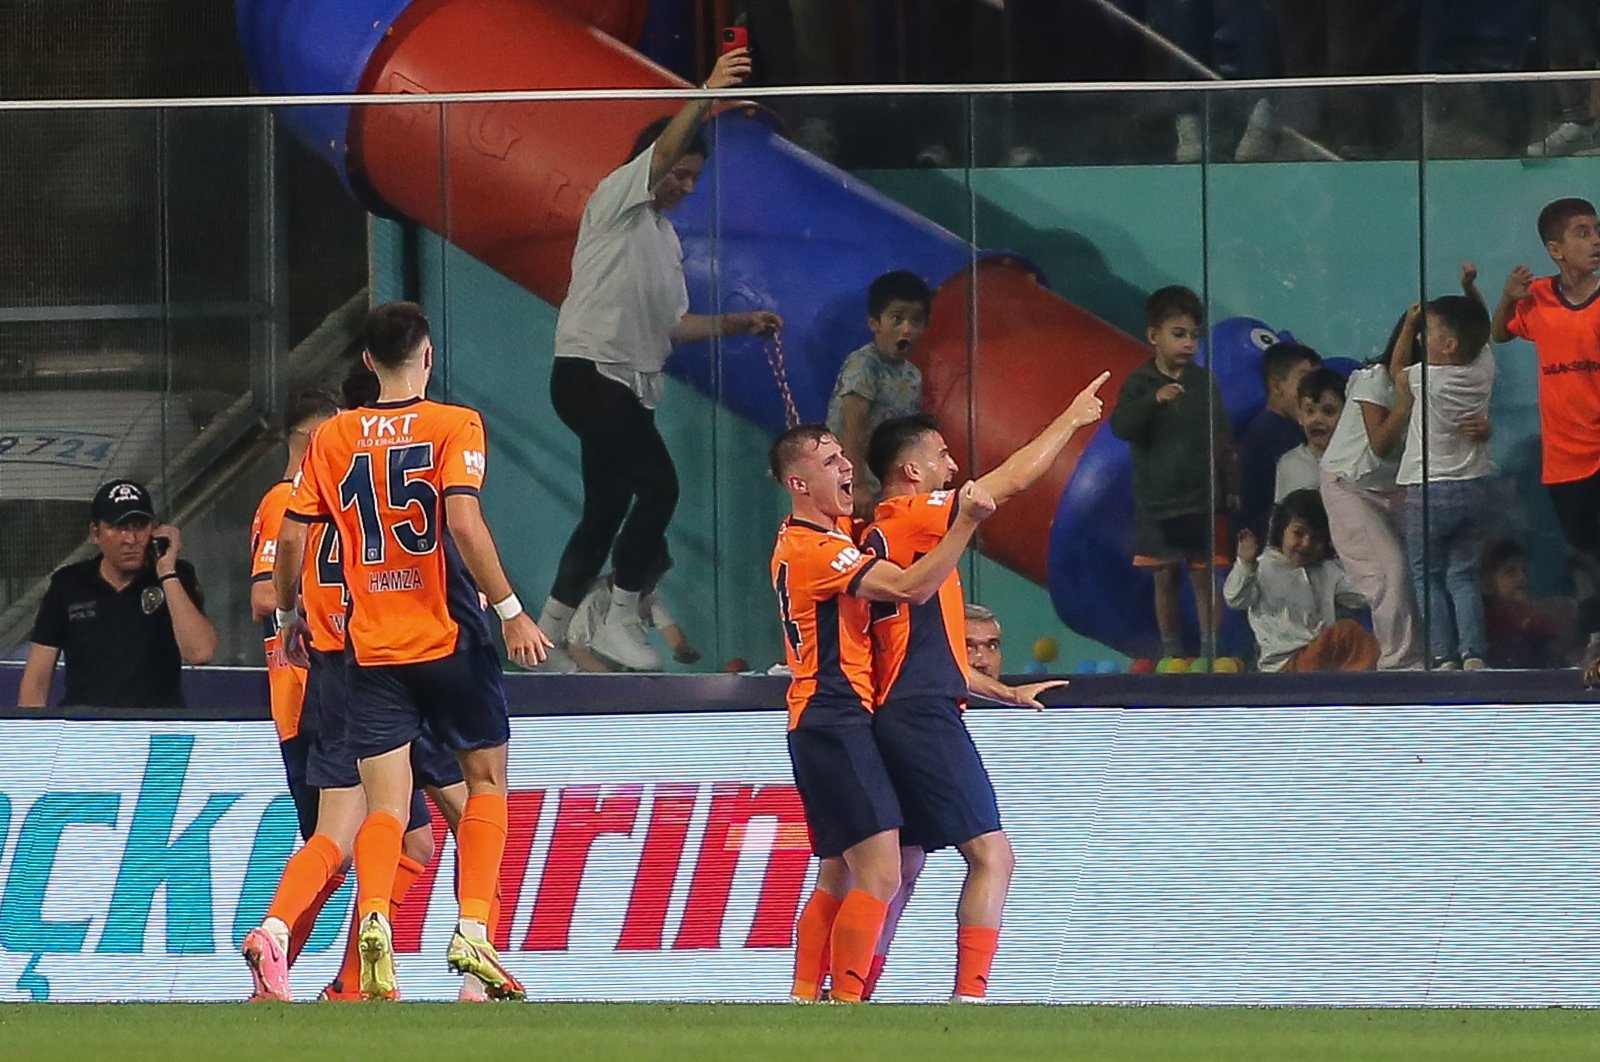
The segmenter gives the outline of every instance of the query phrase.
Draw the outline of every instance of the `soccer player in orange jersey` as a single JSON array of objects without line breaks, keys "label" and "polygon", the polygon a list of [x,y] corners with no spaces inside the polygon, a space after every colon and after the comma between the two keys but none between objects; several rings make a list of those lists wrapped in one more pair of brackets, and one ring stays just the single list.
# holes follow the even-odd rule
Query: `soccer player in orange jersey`
[{"label": "soccer player in orange jersey", "polygon": [[411,746],[426,726],[458,757],[470,796],[457,830],[459,921],[447,951],[450,968],[482,979],[490,998],[521,999],[525,991],[500,961],[487,933],[507,829],[506,756],[509,726],[501,669],[480,598],[480,588],[500,618],[508,657],[522,667],[538,664],[550,645],[513,593],[481,511],[479,493],[487,463],[482,419],[475,411],[424,398],[435,354],[426,317],[414,303],[391,303],[370,311],[364,329],[364,359],[380,380],[378,402],[340,414],[317,430],[298,475],[278,547],[274,581],[280,623],[292,625],[306,524],[327,521],[337,533],[348,595],[347,742],[357,760],[368,812],[353,844],[360,912],[361,990],[367,997],[384,998],[395,991],[389,910],[412,791]]},{"label": "soccer player in orange jersey", "polygon": [[[284,477],[262,500],[252,525],[252,611],[265,628],[272,712],[279,731],[291,795],[295,801],[305,845],[290,858],[262,925],[247,933],[241,948],[252,975],[255,998],[290,1000],[288,974],[327,900],[343,883],[354,836],[366,811],[355,764],[345,745],[344,620],[346,603],[336,539],[322,523],[309,528],[300,586],[309,646],[297,652],[281,646],[274,616],[272,577],[277,545],[292,486],[314,429],[341,409],[331,393],[306,390],[292,400],[285,417],[288,458]],[[427,739],[413,747],[414,772],[454,830],[467,798],[456,759]],[[427,802],[419,789],[414,795],[394,892],[396,904],[433,858],[433,836]],[[361,998],[353,988],[358,978],[355,920],[342,970],[321,995],[326,1000]],[[482,986],[469,977],[463,984],[463,999],[483,998]],[[304,667],[290,659],[302,651],[308,658]]]},{"label": "soccer player in orange jersey", "polygon": [[859,1002],[887,909],[899,886],[900,808],[871,732],[872,664],[867,622],[870,602],[922,603],[951,575],[978,524],[994,509],[985,491],[970,483],[950,499],[954,520],[947,535],[922,558],[904,566],[863,555],[849,534],[854,472],[838,441],[823,425],[807,425],[791,429],[774,442],[769,458],[771,473],[790,493],[792,512],[780,529],[771,563],[771,576],[778,599],[787,661],[793,675],[788,694],[790,759],[816,854],[822,859],[817,888],[800,917],[793,997],[803,1001],[820,997],[823,948],[831,950],[834,1000]]},{"label": "soccer player in orange jersey", "polygon": [[[875,693],[874,734],[902,805],[906,847],[902,891],[908,896],[924,852],[955,845],[969,866],[958,909],[958,964],[953,1003],[984,999],[1014,862],[1011,846],[1002,829],[994,789],[962,717],[968,691],[997,701],[1040,707],[1037,697],[1061,681],[1011,687],[967,667],[965,604],[958,574],[950,573],[933,600],[875,608],[871,620]],[[861,539],[864,553],[901,563],[925,553],[956,532],[951,511],[954,495],[946,489],[958,469],[933,419],[922,414],[886,421],[874,431],[867,457],[885,493]],[[976,482],[1000,505],[1040,479],[1079,429],[1101,418],[1099,389],[1110,375],[1103,372],[1041,433]],[[874,966],[881,974],[886,941]]]}]

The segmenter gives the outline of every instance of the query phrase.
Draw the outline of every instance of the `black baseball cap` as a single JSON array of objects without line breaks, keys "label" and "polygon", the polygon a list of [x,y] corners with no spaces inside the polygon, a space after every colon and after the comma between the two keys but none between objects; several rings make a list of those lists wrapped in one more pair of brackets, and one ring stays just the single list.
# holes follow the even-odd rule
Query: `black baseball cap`
[{"label": "black baseball cap", "polygon": [[132,517],[143,517],[151,520],[155,519],[154,503],[150,493],[140,484],[131,480],[122,479],[106,483],[97,490],[91,504],[91,520],[114,526]]}]

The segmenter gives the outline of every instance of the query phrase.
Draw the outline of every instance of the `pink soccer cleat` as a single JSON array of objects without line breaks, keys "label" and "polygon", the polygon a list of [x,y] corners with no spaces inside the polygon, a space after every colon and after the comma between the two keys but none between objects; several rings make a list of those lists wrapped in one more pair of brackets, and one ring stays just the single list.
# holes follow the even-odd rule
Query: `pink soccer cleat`
[{"label": "pink soccer cleat", "polygon": [[288,979],[288,966],[286,954],[267,930],[257,927],[249,932],[244,939],[241,951],[251,971],[254,984],[252,1000],[275,1000],[288,1002],[292,999]]}]

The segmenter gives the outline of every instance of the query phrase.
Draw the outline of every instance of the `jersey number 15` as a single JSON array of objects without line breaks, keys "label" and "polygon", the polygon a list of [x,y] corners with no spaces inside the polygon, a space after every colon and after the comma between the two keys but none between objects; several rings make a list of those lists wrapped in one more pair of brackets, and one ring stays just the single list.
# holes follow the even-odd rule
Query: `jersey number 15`
[{"label": "jersey number 15", "polygon": [[[435,486],[419,476],[434,468],[434,450],[431,442],[391,448],[387,451],[386,506],[400,517],[385,527],[380,518],[372,452],[362,452],[354,455],[346,475],[340,484],[340,509],[355,507],[361,531],[361,563],[370,566],[381,565],[385,562],[388,531],[403,550],[413,555],[428,555],[438,546],[437,519],[439,496]],[[414,505],[419,511],[415,513],[409,511]]]}]

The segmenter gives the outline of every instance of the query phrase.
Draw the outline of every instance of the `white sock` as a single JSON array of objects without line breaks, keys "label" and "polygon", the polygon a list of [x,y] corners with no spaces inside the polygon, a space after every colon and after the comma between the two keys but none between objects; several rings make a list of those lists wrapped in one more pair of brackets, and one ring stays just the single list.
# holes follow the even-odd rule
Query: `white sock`
[{"label": "white sock", "polygon": [[564,642],[575,610],[573,607],[566,605],[551,597],[543,605],[538,621],[539,629],[554,642]]},{"label": "white sock", "polygon": [[458,932],[472,941],[483,943],[487,943],[487,935],[486,924],[482,921],[463,919],[458,920]]},{"label": "white sock", "polygon": [[607,621],[625,622],[638,616],[640,595],[639,591],[629,591],[623,590],[619,587],[613,586],[611,593],[611,610],[607,616]]},{"label": "white sock", "polygon": [[282,920],[276,917],[269,916],[262,922],[261,926],[274,940],[283,951],[287,952],[290,938],[290,927]]}]

